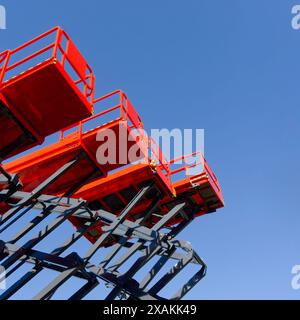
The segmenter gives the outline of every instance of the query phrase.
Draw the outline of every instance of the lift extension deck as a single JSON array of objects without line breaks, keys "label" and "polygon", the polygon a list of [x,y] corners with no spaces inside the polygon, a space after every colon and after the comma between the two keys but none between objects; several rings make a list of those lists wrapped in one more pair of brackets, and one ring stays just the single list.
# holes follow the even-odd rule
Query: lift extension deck
[{"label": "lift extension deck", "polygon": [[[12,195],[9,189],[3,189],[0,193],[0,201],[9,201],[13,198],[19,200],[15,207],[16,211],[8,216],[3,215],[0,224],[0,238],[2,233],[10,229],[15,230],[15,226],[22,217],[32,209],[37,212],[35,217],[26,225],[8,240],[0,242],[0,257],[1,265],[6,271],[6,275],[8,279],[25,264],[32,264],[32,269],[8,287],[6,291],[0,296],[2,300],[9,299],[46,268],[58,272],[58,276],[53,279],[46,287],[35,295],[32,299],[50,299],[72,276],[85,280],[85,284],[76,292],[68,298],[72,300],[82,299],[100,284],[105,283],[110,291],[106,297],[107,300],[119,299],[176,300],[183,298],[206,274],[206,265],[194,250],[189,242],[177,240],[178,234],[193,220],[194,215],[187,216],[182,210],[186,206],[184,202],[176,205],[163,217],[150,228],[146,226],[146,222],[154,208],[149,208],[149,212],[145,211],[143,217],[134,221],[128,219],[132,210],[147,196],[152,193],[150,185],[141,189],[118,217],[104,210],[93,210],[89,208],[85,200],[66,197],[55,197],[43,194],[39,191],[31,193],[16,190]],[[67,238],[63,240],[65,234],[58,237],[63,239],[60,245],[49,252],[40,251],[35,248],[42,241],[52,234],[62,223],[71,217],[75,217],[86,220],[84,224]],[[103,234],[90,247],[81,257],[77,253],[63,254],[68,250],[98,223],[105,225]],[[176,280],[178,275],[190,265],[196,265],[197,271],[172,295],[167,297],[161,293],[170,282]],[[106,254],[98,261],[93,261],[95,256],[111,238],[114,238],[114,244]],[[183,220],[177,225],[166,230],[165,226],[178,214],[182,214]],[[175,260],[175,265],[164,273],[164,268],[169,260]],[[13,186],[13,180],[7,173],[3,172],[8,181],[8,186]],[[145,275],[142,279],[134,278],[141,269]],[[49,215],[53,219],[41,228],[42,223]],[[132,263],[133,255],[137,255],[137,259]],[[23,240],[29,236],[29,240]]]},{"label": "lift extension deck", "polygon": [[[208,164],[202,153],[199,151],[189,155],[185,155],[170,161],[170,172],[176,194],[176,199],[168,199],[166,198],[162,200],[160,208],[162,213],[167,213],[170,207],[174,206],[177,202],[185,201],[186,205],[185,209],[186,213],[193,211],[198,216],[205,214],[212,213],[219,209],[224,207],[224,201],[220,185],[216,176]],[[172,223],[176,223],[181,219],[178,216],[179,220],[175,219]],[[183,178],[178,178],[178,174],[183,175]],[[172,169],[172,166],[176,166],[176,169]]]},{"label": "lift extension deck", "polygon": [[13,50],[7,50],[0,54],[0,161],[1,161],[42,143],[46,137],[87,117],[91,116],[93,112],[93,99],[95,78],[93,72],[66,32],[59,27],[56,27]]},{"label": "lift extension deck", "polygon": [[[90,203],[90,207],[100,209],[104,209],[118,215],[142,187],[151,184],[156,186],[159,193],[159,197],[157,207],[154,213],[148,221],[149,226],[156,223],[158,219],[168,213],[169,210],[178,203],[185,202],[186,204],[183,210],[186,214],[192,212],[199,216],[213,212],[224,206],[224,202],[218,181],[201,152],[197,152],[167,162],[158,148],[151,148],[158,150],[155,154],[161,154],[157,159],[160,158],[160,161],[156,161],[154,166],[152,162],[135,164],[115,172],[104,178],[88,183],[73,194],[74,198],[83,198]],[[132,210],[131,218],[134,219],[142,215],[153,199],[150,196]],[[166,188],[161,187],[160,175],[156,173],[161,171],[162,168],[168,181],[173,181],[172,188],[169,187],[169,192],[165,192]],[[174,217],[169,224],[177,224],[183,218],[179,215]],[[95,231],[94,236],[97,237],[101,232],[100,224]],[[170,168],[180,162],[175,170]],[[181,172],[184,178],[177,179]],[[78,228],[81,224],[73,220]],[[96,240],[90,238],[91,242]]]},{"label": "lift extension deck", "polygon": [[[12,174],[17,174],[23,186],[22,191],[32,191],[40,185],[44,181],[62,167],[73,161],[73,165],[58,176],[43,192],[54,195],[61,195],[71,189],[75,190],[83,184],[98,177],[104,177],[110,171],[144,157],[143,152],[143,144],[141,140],[138,140],[143,124],[139,116],[123,91],[118,90],[98,99],[94,100],[94,106],[105,106],[106,101],[113,96],[118,97],[118,103],[112,107],[105,109],[97,114],[82,121],[78,124],[67,128],[61,132],[60,141],[25,156],[20,159],[10,162],[3,166],[5,170]],[[122,162],[117,158],[115,162],[108,162],[104,164],[99,163],[96,156],[98,148],[106,141],[98,141],[97,137],[99,133],[114,132],[116,139],[114,148],[119,150],[121,145],[126,145],[125,155],[126,159]],[[128,159],[128,152],[135,144],[140,152],[136,159]],[[103,123],[105,116],[110,116],[111,121]],[[115,112],[119,112],[115,118]],[[96,128],[94,122],[98,122]]]}]

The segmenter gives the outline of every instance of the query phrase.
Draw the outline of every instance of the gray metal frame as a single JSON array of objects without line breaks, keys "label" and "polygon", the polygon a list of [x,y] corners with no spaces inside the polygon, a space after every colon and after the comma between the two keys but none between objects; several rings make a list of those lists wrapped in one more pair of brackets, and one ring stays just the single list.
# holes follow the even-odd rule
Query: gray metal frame
[{"label": "gray metal frame", "polygon": [[[42,194],[46,187],[55,181],[78,161],[83,155],[65,165],[31,193],[19,191],[20,187],[18,177],[9,175],[1,168],[0,181],[7,184],[7,188],[0,191],[0,202],[5,202],[13,207],[2,216],[0,223],[0,234],[8,229],[15,230],[15,224],[31,210],[38,210],[37,216],[5,242],[0,240],[0,258],[1,266],[5,268],[8,278],[26,263],[34,266],[14,283],[0,296],[0,300],[9,299],[43,270],[48,269],[58,271],[59,275],[42,289],[33,299],[38,300],[50,299],[61,286],[72,277],[77,277],[86,281],[82,287],[71,295],[69,299],[74,300],[83,299],[103,281],[111,290],[105,299],[110,300],[118,299],[155,300],[178,300],[182,298],[206,275],[206,265],[194,250],[189,242],[177,240],[179,233],[193,220],[193,216],[189,217],[183,212],[184,202],[175,205],[167,214],[163,216],[150,228],[145,225],[147,221],[155,212],[161,196],[157,191],[153,197],[152,203],[142,216],[133,221],[129,219],[131,211],[156,187],[149,185],[140,190],[118,217],[113,214],[104,210],[91,210],[85,200],[71,198],[74,191],[93,176],[88,177],[62,197],[58,197]],[[60,246],[48,253],[36,250],[36,246],[72,216],[83,220],[82,227],[62,242]],[[75,252],[63,257],[63,253],[70,248],[100,222],[104,225],[103,233],[82,257]],[[165,297],[159,293],[189,265],[196,265],[197,271],[185,284],[179,287],[177,292],[169,297]],[[109,252],[103,259],[96,264],[91,262],[94,256],[112,236],[114,240]],[[174,227],[166,228],[169,222],[180,213],[183,219],[181,223]],[[35,228],[40,228],[37,234],[21,245],[18,244]],[[157,275],[163,271],[168,261],[174,261],[175,265],[157,279]],[[134,277],[141,269],[145,275],[141,281],[137,281]],[[47,217],[52,219],[47,225],[41,228],[39,226]],[[129,263],[135,254],[139,256],[134,263]],[[125,267],[126,271],[120,271],[121,267]]]}]

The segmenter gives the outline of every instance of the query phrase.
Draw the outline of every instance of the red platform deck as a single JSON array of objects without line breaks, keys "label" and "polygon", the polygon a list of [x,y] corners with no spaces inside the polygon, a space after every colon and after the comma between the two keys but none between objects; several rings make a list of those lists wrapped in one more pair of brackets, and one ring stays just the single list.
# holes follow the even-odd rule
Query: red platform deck
[{"label": "red platform deck", "polygon": [[[61,28],[57,27],[13,50],[8,50],[0,54],[0,133],[0,157],[6,159],[34,146],[42,143],[45,137],[92,115],[93,110],[94,76],[92,70],[73,43],[69,36]],[[45,42],[51,42],[44,47]],[[28,51],[34,52],[28,55]]]},{"label": "red platform deck", "polygon": [[[161,180],[162,175],[156,173],[163,167],[166,168],[165,162],[158,164],[155,170],[148,164],[136,164],[113,173],[103,179],[98,179],[86,185],[73,195],[74,197],[81,198],[91,202],[93,208],[106,210],[118,215],[143,186],[153,184],[161,191],[163,197],[158,206],[156,212],[160,215],[166,214],[178,203],[185,201],[184,212],[188,215],[200,216],[212,212],[224,206],[224,202],[218,181],[202,154],[199,152],[191,155],[182,157],[171,161],[167,166],[167,172],[163,174],[169,180],[173,176],[173,189],[168,182],[168,189],[165,181]],[[143,215],[145,210],[152,201],[146,199],[132,211],[131,219],[135,220]],[[90,231],[86,238],[93,242],[102,234],[102,227],[100,224],[98,227]],[[150,226],[158,221],[159,215],[153,215],[146,225]],[[72,217],[71,221],[77,228],[82,226],[83,221]],[[180,215],[171,221],[169,225],[173,225],[178,223],[183,219]],[[170,166],[180,162],[175,170],[170,171]],[[176,179],[181,172],[184,177],[176,181]]]},{"label": "red platform deck", "polygon": [[[73,196],[76,198],[82,198],[87,200],[90,202],[98,202],[98,206],[115,213],[123,209],[134,197],[141,188],[147,185],[153,185],[159,190],[162,196],[175,196],[175,191],[172,185],[169,164],[158,146],[153,139],[150,139],[148,145],[148,156],[139,163],[130,165],[130,166],[113,173],[102,179],[98,179],[92,182],[87,184],[77,191]],[[151,201],[151,198],[145,199],[139,207],[141,211],[143,208],[147,208]]]},{"label": "red platform deck", "polygon": [[[123,92],[116,91],[94,101],[95,106],[105,103],[111,96],[119,96],[119,103],[112,107],[80,122],[77,126],[70,127],[61,133],[60,141],[5,165],[4,168],[8,173],[17,173],[23,185],[23,191],[31,191],[43,182],[60,168],[77,157],[79,157],[75,165],[63,174],[54,182],[47,187],[43,192],[52,195],[61,195],[73,188],[81,181],[86,181],[86,177],[93,175],[93,178],[106,176],[107,172],[127,164],[118,160],[120,144],[127,144],[126,155],[128,157],[128,150],[136,145],[139,151],[136,159],[126,159],[127,163],[131,161],[136,161],[144,156],[142,148],[143,143],[140,139],[139,133],[143,127],[142,122],[129,100]],[[117,161],[112,163],[100,163],[96,157],[98,149],[106,141],[97,141],[97,135],[100,133],[107,133],[110,129],[115,135]],[[114,111],[118,112],[119,116],[106,123],[103,122],[104,116],[112,115]],[[98,126],[89,130],[85,130],[85,127],[89,127],[96,121]],[[76,131],[64,136],[65,132],[70,130]]]},{"label": "red platform deck", "polygon": [[[201,152],[196,152],[192,154],[184,156],[169,162],[171,166],[177,163],[182,163],[177,165],[179,167],[171,171],[171,177],[174,182],[173,185],[176,191],[177,199],[163,199],[160,206],[162,212],[167,213],[169,208],[179,201],[185,201],[186,205],[184,211],[188,214],[192,213],[196,216],[201,216],[201,215],[214,212],[218,209],[224,207],[224,201],[219,183],[217,178],[211,169]],[[179,217],[172,221],[172,225],[178,223],[181,219],[181,217]],[[176,178],[177,174],[184,173],[184,178]]]}]

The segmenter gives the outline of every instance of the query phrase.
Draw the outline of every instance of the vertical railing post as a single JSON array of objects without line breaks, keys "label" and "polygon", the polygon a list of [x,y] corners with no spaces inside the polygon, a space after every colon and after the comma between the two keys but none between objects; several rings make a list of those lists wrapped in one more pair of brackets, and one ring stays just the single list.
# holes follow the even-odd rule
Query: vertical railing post
[{"label": "vertical railing post", "polygon": [[90,99],[89,97],[92,107],[92,113],[94,116],[94,91],[95,77],[93,73],[94,72],[89,71],[91,72],[90,75],[90,84],[91,88]]},{"label": "vertical railing post", "polygon": [[88,84],[87,82],[88,76],[85,76],[84,80],[83,78],[82,81],[84,85],[83,93],[85,98],[87,99],[88,95],[87,91],[88,89]]},{"label": "vertical railing post", "polygon": [[57,27],[56,37],[54,46],[52,58],[55,59],[57,56],[58,49],[61,41],[62,29],[59,27]]},{"label": "vertical railing post", "polygon": [[0,70],[0,88],[2,87],[2,83],[4,79],[6,71],[10,57],[11,53],[11,50],[7,50],[4,54],[5,56],[3,60],[4,60],[3,66]]},{"label": "vertical railing post", "polygon": [[122,119],[127,121],[128,117],[127,102],[127,100],[123,91],[120,91],[120,97],[121,113],[121,117]]},{"label": "vertical railing post", "polygon": [[60,47],[62,40],[62,36],[64,35],[67,41],[66,48],[66,49],[65,51],[62,47],[62,60],[61,62],[63,67],[65,66],[65,62],[67,57],[68,57],[69,51],[70,40],[66,33],[62,30],[61,29],[61,34],[59,44]]},{"label": "vertical railing post", "polygon": [[186,176],[189,177],[190,180],[190,172],[189,167],[186,161],[186,156],[183,156],[184,167],[186,171]]},{"label": "vertical railing post", "polygon": [[206,172],[207,171],[206,166],[206,161],[201,152],[200,154],[199,152],[200,162],[202,166],[204,172],[205,171]]}]

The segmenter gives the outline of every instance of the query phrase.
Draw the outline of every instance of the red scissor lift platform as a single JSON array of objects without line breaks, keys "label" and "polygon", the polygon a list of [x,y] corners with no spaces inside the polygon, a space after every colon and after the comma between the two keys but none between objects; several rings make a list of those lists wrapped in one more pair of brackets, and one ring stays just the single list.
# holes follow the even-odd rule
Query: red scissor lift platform
[{"label": "red scissor lift platform", "polygon": [[[138,163],[133,163],[125,168],[121,168],[102,179],[97,179],[94,181],[87,184],[73,194],[75,198],[83,198],[91,202],[95,201],[94,206],[97,206],[96,202],[98,202],[98,207],[116,213],[121,211],[134,197],[142,188],[148,185],[151,185],[155,186],[162,196],[175,196],[175,194],[171,179],[169,164],[154,139],[145,139],[146,146],[142,148],[145,150],[145,158],[141,159]],[[141,205],[145,207],[149,204],[150,200],[149,198],[147,202],[146,199]]]},{"label": "red scissor lift platform", "polygon": [[[119,150],[121,144],[128,145],[125,151],[126,156],[128,156],[128,150],[135,145],[137,146],[137,158],[129,160],[136,161],[143,157],[143,143],[140,139],[140,135],[143,124],[139,116],[123,91],[119,90],[93,101],[95,108],[99,105],[103,107],[108,99],[114,96],[119,98],[117,104],[88,118],[81,121],[75,126],[66,128],[60,135],[60,141],[34,152],[19,159],[8,163],[3,166],[6,171],[12,174],[17,174],[22,184],[22,191],[31,192],[47,179],[53,175],[64,166],[71,162],[75,162],[43,190],[44,193],[52,195],[63,195],[71,190],[75,191],[83,184],[98,177],[105,177],[108,172],[130,162],[127,157],[122,164],[117,158],[119,158],[119,152],[115,162],[100,163],[96,158],[98,148],[106,141],[98,141],[97,136],[101,133],[111,132],[114,133],[116,145],[113,147]],[[110,121],[103,123],[104,116],[114,116],[116,111],[118,116]],[[96,120],[98,126],[90,128]],[[66,132],[71,130],[76,131],[65,135]]]},{"label": "red scissor lift platform", "polygon": [[[188,216],[192,215],[195,217],[214,212],[225,205],[218,181],[201,152],[197,152],[168,162],[155,142],[151,138],[149,146],[153,158],[148,158],[142,163],[134,164],[111,174],[105,178],[96,180],[87,184],[77,191],[73,196],[76,198],[83,198],[90,202],[91,207],[97,209],[104,209],[118,216],[139,191],[144,187],[148,185],[155,186],[160,193],[159,201],[155,210],[151,216],[145,221],[145,225],[149,226],[154,225],[178,203],[185,202],[186,204],[182,211]],[[151,204],[152,198],[150,196],[132,210],[131,215],[131,219],[135,221],[143,217],[144,213]],[[100,224],[97,229],[91,230],[88,237],[90,241],[94,242],[102,233],[102,227]],[[167,225],[175,225],[182,221],[183,217],[179,215],[172,220]],[[83,222],[78,219],[71,220],[78,228],[82,227]],[[171,166],[177,166],[176,169],[171,170]],[[178,179],[180,172],[182,177]]]},{"label": "red scissor lift platform", "polygon": [[[186,205],[184,209],[187,214],[193,213],[195,217],[214,212],[218,209],[224,207],[224,201],[219,183],[217,178],[208,164],[201,151],[186,155],[170,161],[170,166],[177,166],[177,168],[170,171],[170,173],[174,188],[176,192],[176,199],[166,198],[162,200],[160,207],[161,212],[166,214],[170,208],[180,201],[185,201]],[[175,224],[179,222],[181,218],[175,219],[171,222]],[[181,173],[183,174],[183,178],[177,175]]]},{"label": "red scissor lift platform", "polygon": [[[131,215],[127,218],[134,220],[143,219],[145,214],[153,204],[157,205],[163,198],[171,198],[175,197],[175,191],[171,179],[171,174],[169,164],[156,142],[152,138],[146,139],[142,142],[146,144],[143,148],[145,157],[138,162],[131,164],[125,168],[121,168],[104,178],[97,179],[85,185],[72,195],[75,198],[82,198],[88,201],[91,208],[96,209],[103,209],[118,216],[129,204],[140,191],[145,187],[151,187],[151,192],[149,192],[147,197],[132,210]],[[102,232],[102,226],[100,225],[96,228],[91,230],[86,236],[91,242],[95,242]],[[84,220],[75,218],[71,218],[72,223],[78,228],[82,227]]]},{"label": "red scissor lift platform", "polygon": [[87,117],[91,116],[93,112],[94,76],[92,70],[67,34],[59,26],[49,31],[13,50],[7,50],[0,54],[0,148],[0,158],[4,160],[43,142],[46,137]]},{"label": "red scissor lift platform", "polygon": [[[0,55],[0,162],[43,143],[47,136],[60,131],[60,136],[57,142],[0,166],[0,234],[20,219],[34,207],[42,212],[6,243],[0,240],[0,261],[8,257],[1,265],[8,269],[26,254],[36,254],[34,247],[67,219],[76,227],[76,232],[58,248],[49,254],[38,252],[34,258],[39,269],[26,274],[2,295],[0,299],[7,299],[42,270],[44,261],[54,262],[54,269],[62,267],[62,273],[37,295],[37,299],[48,299],[76,271],[88,270],[91,266],[89,261],[99,248],[112,246],[112,250],[92,272],[82,272],[89,282],[71,297],[77,299],[83,297],[98,284],[94,275],[104,278],[107,284],[113,284],[114,288],[106,299],[113,299],[126,292],[133,297],[145,297],[143,290],[169,259],[181,260],[145,294],[156,299],[159,291],[191,262],[200,265],[201,269],[174,295],[175,299],[183,297],[206,273],[206,265],[186,241],[178,241],[174,238],[196,217],[213,212],[225,205],[218,181],[202,154],[198,152],[168,161],[154,140],[145,134],[143,122],[124,92],[118,90],[94,100],[94,87],[95,79],[92,70],[65,31],[57,27],[13,50],[7,50]],[[21,248],[13,247],[10,254],[9,249],[53,212],[62,213]],[[82,236],[92,242],[92,246],[83,258],[73,253],[65,258],[58,256]],[[150,259],[156,255],[162,255],[139,286],[132,277]],[[131,269],[124,274],[116,272],[138,249],[143,253],[142,258],[136,261]],[[106,268],[121,249],[125,247],[129,249],[112,267]],[[186,256],[175,251],[179,248],[186,252]],[[163,228],[169,229],[168,233],[160,233]],[[94,108],[101,109],[94,115]],[[140,239],[133,245],[133,238]],[[148,241],[149,246],[147,251],[145,245]],[[51,263],[46,263],[51,270]],[[111,99],[118,101],[112,104]]]},{"label": "red scissor lift platform", "polygon": [[[202,154],[198,152],[169,161],[164,156],[162,152],[154,140],[146,138],[139,130],[143,128],[143,123],[123,91],[116,91],[94,101],[96,105],[107,101],[110,97],[118,95],[120,103],[82,121],[76,127],[69,127],[62,131],[60,141],[24,157],[6,164],[3,169],[18,176],[23,186],[22,191],[31,192],[67,163],[77,158],[76,164],[66,171],[57,179],[44,189],[43,193],[60,196],[72,190],[73,197],[87,200],[93,209],[104,209],[118,216],[142,188],[150,185],[155,187],[154,192],[159,191],[159,199],[155,213],[144,223],[149,226],[153,225],[174,206],[182,201],[187,202],[183,210],[187,214],[198,216],[212,212],[224,206],[224,202],[218,181]],[[141,152],[136,159],[126,159],[127,166],[118,162],[114,163],[99,164],[95,156],[99,147],[103,142],[97,141],[97,134],[111,130],[120,138],[120,130],[127,133],[127,144],[126,155],[131,147],[136,143]],[[142,217],[144,212],[151,204],[153,197],[153,193],[131,211],[131,219],[135,220]],[[94,243],[102,232],[102,225],[95,229],[90,231],[87,238]],[[119,117],[105,123],[101,123],[102,118],[116,110],[120,110]],[[84,131],[84,125],[96,120],[99,125],[95,128]],[[69,219],[78,229],[85,221],[77,218]],[[183,220],[179,214],[168,225],[174,225]],[[6,204],[2,204],[1,212],[5,212],[10,208]],[[64,137],[64,133],[71,128],[76,131]],[[117,140],[116,149],[119,150],[120,144],[124,144],[124,140]],[[115,171],[108,175],[108,171]],[[139,161],[139,163],[129,163],[131,162]],[[181,178],[177,178],[181,174]]]}]

